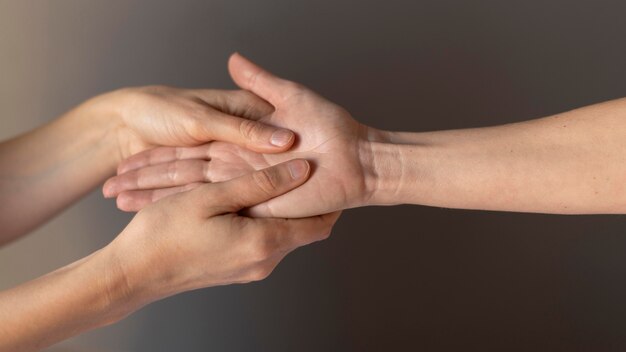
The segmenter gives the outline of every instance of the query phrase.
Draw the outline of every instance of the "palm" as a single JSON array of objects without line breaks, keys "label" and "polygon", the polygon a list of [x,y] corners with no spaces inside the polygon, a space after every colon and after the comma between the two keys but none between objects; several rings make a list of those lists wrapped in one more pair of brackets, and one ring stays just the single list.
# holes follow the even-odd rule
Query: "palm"
[{"label": "palm", "polygon": [[186,190],[204,181],[215,182],[224,181],[289,160],[299,158],[308,160],[312,166],[310,179],[303,185],[288,193],[251,208],[250,212],[257,216],[290,217],[303,217],[322,214],[356,206],[363,202],[365,187],[365,177],[360,153],[362,143],[367,145],[368,129],[354,120],[347,111],[299,85],[276,77],[236,55],[231,58],[229,68],[234,80],[241,87],[257,95],[274,107],[258,117],[259,125],[242,125],[241,134],[253,138],[263,133],[257,127],[271,125],[293,131],[298,136],[290,151],[277,154],[258,153],[224,142],[216,142],[193,148],[159,148],[136,155],[126,160],[119,170],[120,175],[107,182],[104,192],[110,196],[122,195],[122,208],[136,210],[147,204],[170,194]]},{"label": "palm", "polygon": [[288,217],[302,217],[347,208],[354,205],[355,198],[362,194],[364,186],[364,178],[358,153],[358,144],[364,129],[346,111],[309,91],[305,91],[289,98],[273,113],[259,120],[265,123],[289,129],[297,133],[298,138],[293,148],[288,152],[277,154],[262,154],[254,153],[227,143],[215,142],[210,146],[211,167],[211,180],[222,181],[289,160],[297,158],[308,159],[312,165],[312,174],[309,181],[294,191],[257,206],[251,209],[252,214],[259,216]]}]

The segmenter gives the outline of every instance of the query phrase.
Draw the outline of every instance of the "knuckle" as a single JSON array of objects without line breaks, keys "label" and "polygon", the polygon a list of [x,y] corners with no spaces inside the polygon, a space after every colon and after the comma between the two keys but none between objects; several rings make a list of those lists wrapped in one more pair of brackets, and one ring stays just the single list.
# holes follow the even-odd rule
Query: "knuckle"
[{"label": "knuckle", "polygon": [[323,240],[328,239],[331,235],[333,230],[334,222],[329,224],[329,223],[326,222],[323,226],[321,230],[321,237]]},{"label": "knuckle", "polygon": [[211,173],[212,175],[211,163],[209,162],[203,161],[201,166],[201,170],[202,178],[204,182],[209,182],[212,180]]},{"label": "knuckle", "polygon": [[208,181],[209,168],[209,164],[206,160],[194,159],[192,160],[185,160],[177,161],[179,164],[179,175],[178,175],[180,183],[197,182],[204,182]]},{"label": "knuckle", "polygon": [[244,138],[254,140],[259,139],[263,130],[262,125],[257,122],[250,120],[246,119],[242,119],[239,126],[241,134]]},{"label": "knuckle", "polygon": [[250,260],[255,263],[264,261],[271,257],[274,253],[275,247],[269,240],[268,242],[268,236],[264,233],[257,233],[254,240],[250,241],[248,254],[247,255]]},{"label": "knuckle", "polygon": [[259,189],[268,195],[273,195],[277,189],[279,184],[279,178],[278,174],[274,171],[266,169],[258,171],[252,174],[253,179],[258,189]]},{"label": "knuckle", "polygon": [[171,162],[167,167],[167,179],[171,182],[176,182],[177,179],[179,174],[178,169],[179,163],[177,162]]},{"label": "knuckle", "polygon": [[233,103],[248,102],[253,102],[258,100],[259,98],[254,94],[249,91],[245,90],[237,90],[235,91],[231,91],[229,95],[227,96],[229,100]]},{"label": "knuckle", "polygon": [[125,186],[125,189],[131,190],[134,189],[142,189],[147,188],[146,183],[146,170],[135,170],[121,176],[119,180],[121,184]]},{"label": "knuckle", "polygon": [[260,104],[256,101],[250,101],[245,105],[241,108],[240,115],[249,118],[253,116],[254,116],[254,112],[258,109],[256,106]]},{"label": "knuckle", "polygon": [[255,262],[260,262],[265,260],[271,257],[273,251],[270,247],[270,246],[263,242],[262,243],[258,243],[254,246],[251,249],[250,258]]},{"label": "knuckle", "polygon": [[260,281],[265,279],[269,277],[269,275],[273,272],[272,268],[266,265],[262,265],[264,266],[259,266],[254,268],[250,270],[249,277],[250,281]]},{"label": "knuckle", "polygon": [[320,237],[320,240],[325,240],[329,238],[331,236],[332,230],[333,229],[329,228],[323,231]]},{"label": "knuckle", "polygon": [[192,140],[193,144],[203,143],[214,139],[214,133],[211,122],[212,112],[214,112],[213,108],[209,106],[195,103],[191,104],[185,102],[188,104],[181,103],[177,108],[181,117],[178,122],[181,127]]},{"label": "knuckle", "polygon": [[258,81],[259,77],[260,76],[264,74],[265,73],[261,70],[262,71],[258,71],[249,76],[248,81],[248,86],[252,91],[255,86],[257,81]]},{"label": "knuckle", "polygon": [[174,147],[173,150],[173,152],[175,160],[180,160],[183,158],[184,148],[180,147]]},{"label": "knuckle", "polygon": [[125,192],[121,192],[118,196],[116,200],[116,204],[118,208],[119,209],[126,212],[134,211],[133,206],[132,197],[131,197]]},{"label": "knuckle", "polygon": [[212,139],[212,134],[210,128],[208,128],[206,124],[202,122],[203,120],[199,118],[193,118],[186,121],[184,120],[182,124],[188,132],[189,136],[193,139],[194,143],[198,143],[207,141]]}]

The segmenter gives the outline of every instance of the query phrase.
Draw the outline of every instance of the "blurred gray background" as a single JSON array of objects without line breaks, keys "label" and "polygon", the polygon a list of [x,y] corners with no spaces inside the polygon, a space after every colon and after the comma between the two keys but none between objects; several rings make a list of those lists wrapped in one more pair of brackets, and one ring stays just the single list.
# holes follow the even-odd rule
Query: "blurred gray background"
[{"label": "blurred gray background", "polygon": [[[5,138],[40,125],[91,96],[123,86],[159,83],[178,86],[233,88],[225,69],[229,53],[239,51],[279,74],[304,83],[348,109],[359,120],[379,128],[416,131],[490,125],[524,120],[626,95],[626,1],[541,0],[511,1],[492,0],[344,1],[331,0],[200,1],[112,0],[0,0],[0,137]],[[413,206],[349,210],[345,213],[329,240],[292,253],[266,281],[248,285],[214,288],[183,294],[149,306],[116,325],[85,334],[61,345],[66,349],[97,351],[502,351],[624,351],[626,345],[626,220],[620,216],[556,216],[451,210]],[[0,249],[0,288],[7,288],[74,261],[107,244],[132,217],[116,210],[113,201],[104,201],[97,191],[27,238]]]}]

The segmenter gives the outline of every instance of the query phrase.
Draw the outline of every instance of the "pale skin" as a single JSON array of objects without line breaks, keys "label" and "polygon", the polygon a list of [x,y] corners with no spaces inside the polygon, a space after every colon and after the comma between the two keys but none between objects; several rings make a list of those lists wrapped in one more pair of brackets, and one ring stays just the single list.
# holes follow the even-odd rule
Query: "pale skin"
[{"label": "pale skin", "polygon": [[[217,142],[191,148],[157,148],[132,156],[120,164],[117,176],[107,180],[103,190],[106,197],[117,197],[119,208],[132,212],[164,196],[208,182],[224,180],[295,157],[310,159],[314,166],[310,182],[295,191],[249,209],[256,216],[300,217],[348,208],[373,205],[416,204],[453,208],[564,214],[621,214],[626,212],[626,99],[606,102],[535,120],[493,127],[418,133],[381,131],[358,123],[345,110],[298,84],[279,78],[235,53],[228,64],[231,76],[240,87],[256,94],[274,106],[275,110],[260,120],[293,130],[297,135],[297,142],[289,152],[273,155],[252,152]],[[296,207],[291,206],[297,199],[304,200]]]},{"label": "pale skin", "polygon": [[[85,331],[115,322],[150,302],[181,292],[205,287],[260,280],[266,277],[286,254],[298,247],[326,238],[339,213],[298,219],[255,219],[239,215],[241,210],[269,200],[303,184],[310,175],[310,163],[301,159],[287,162],[225,182],[207,185],[175,195],[144,208],[112,243],[87,257],[42,277],[0,293],[0,351],[35,351]],[[295,138],[292,132],[255,121],[274,109],[252,93],[241,91],[190,90],[163,87],[142,87],[123,89],[91,99],[54,121],[38,129],[0,144],[0,198],[5,206],[0,214],[0,245],[16,239],[42,223],[114,174],[119,162],[129,156],[157,146],[185,145],[190,147],[218,139],[257,152],[281,152],[291,147]]]},{"label": "pale skin", "polygon": [[[0,215],[0,244],[8,242],[23,235],[44,222],[113,175],[120,161],[132,155],[156,146],[194,146],[217,139],[234,143],[248,149],[263,152],[280,152],[289,148],[294,142],[293,132],[262,124],[256,121],[273,109],[269,104],[252,94],[242,91],[190,90],[155,86],[123,89],[93,98],[46,125],[0,144],[0,198],[4,207]],[[273,134],[283,138],[282,145],[276,146],[271,144]]]},{"label": "pale skin", "polygon": [[3,323],[0,327],[0,351],[35,351],[87,330],[113,323],[151,302],[185,291],[214,286],[263,280],[287,254],[297,248],[328,237],[339,213],[300,219],[251,218],[238,215],[238,211],[280,195],[304,183],[310,171],[308,162],[301,160],[295,160],[221,183],[209,184],[166,198],[143,209],[114,241],[103,249],[79,261],[33,281],[0,293],[0,313]]},{"label": "pale skin", "polygon": [[[41,278],[0,293],[0,351],[33,351],[87,330],[115,322],[152,301],[184,291],[204,287],[257,280],[267,276],[284,255],[295,248],[327,237],[338,214],[314,216],[342,209],[368,205],[419,204],[457,208],[572,214],[625,212],[626,143],[620,132],[626,130],[626,100],[617,100],[527,122],[479,129],[414,133],[385,132],[358,123],[345,110],[296,83],[280,79],[236,54],[228,65],[235,82],[246,91],[208,103],[188,91],[162,87],[98,97],[43,128],[0,145],[0,190],[8,211],[0,215],[3,226],[2,242],[8,242],[38,225],[118,170],[118,175],[106,181],[104,192],[107,197],[116,197],[122,210],[141,210],[133,221],[111,244],[88,257]],[[270,144],[277,126],[292,130],[297,136],[281,131],[286,142],[281,148]],[[228,114],[206,114],[208,107]],[[242,212],[262,218],[241,216]],[[295,158],[294,164],[282,163]]]}]

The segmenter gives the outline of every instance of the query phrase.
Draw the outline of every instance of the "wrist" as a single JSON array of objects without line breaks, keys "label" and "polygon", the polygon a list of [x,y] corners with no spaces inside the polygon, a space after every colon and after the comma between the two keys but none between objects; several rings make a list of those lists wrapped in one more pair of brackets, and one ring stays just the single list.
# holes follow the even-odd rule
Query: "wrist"
[{"label": "wrist", "polygon": [[370,140],[363,142],[360,148],[361,162],[363,166],[365,182],[365,196],[362,206],[377,205],[418,204],[428,204],[430,191],[436,182],[433,168],[437,165],[433,161],[433,149],[418,140],[422,139],[416,134],[412,134],[410,140],[402,133],[376,130],[371,133]]},{"label": "wrist", "polygon": [[118,164],[122,161],[124,157],[120,141],[120,135],[124,133],[125,127],[120,108],[120,103],[123,90],[117,90],[93,97],[84,102],[69,113],[71,119],[77,120],[76,124],[80,125],[82,133],[88,133],[89,130],[99,135],[99,139],[98,143],[107,150],[107,160],[102,161],[103,164],[108,164],[115,170]]},{"label": "wrist", "polygon": [[360,162],[363,168],[364,184],[364,194],[360,202],[357,206],[365,206],[394,204],[391,199],[390,195],[394,193],[397,186],[397,179],[396,175],[401,166],[397,159],[398,149],[396,145],[392,143],[391,132],[376,129],[367,126],[366,138],[361,140],[359,144],[359,152]]},{"label": "wrist", "polygon": [[128,284],[127,279],[119,268],[119,264],[115,255],[108,246],[78,261],[71,264],[52,274],[67,273],[73,278],[69,287],[78,282],[81,287],[70,289],[75,292],[82,292],[82,298],[75,298],[75,303],[81,305],[84,313],[88,313],[91,327],[104,326],[112,324],[124,318],[146,304],[136,292],[131,290]]},{"label": "wrist", "polygon": [[106,294],[106,304],[109,308],[112,317],[111,322],[119,320],[148,304],[157,300],[163,296],[156,293],[150,283],[150,279],[146,274],[145,265],[142,265],[140,256],[130,256],[115,239],[113,242],[94,254],[98,261],[103,264],[101,271],[103,290]]},{"label": "wrist", "polygon": [[360,150],[361,163],[363,167],[364,176],[365,192],[362,203],[357,206],[388,205],[394,204],[391,195],[396,192],[393,190],[399,185],[395,182],[399,180],[394,176],[398,170],[397,157],[394,152],[395,145],[388,143],[369,141],[365,141],[361,143]]},{"label": "wrist", "polygon": [[122,233],[102,250],[107,253],[109,264],[109,272],[111,279],[109,285],[113,297],[117,297],[121,300],[130,303],[138,308],[150,303],[196,287],[189,287],[184,275],[180,273],[180,268],[166,264],[172,261],[167,257],[154,241],[144,241],[139,239],[147,237],[141,234],[152,232],[151,227],[144,225],[145,221],[141,220],[139,213]]}]

